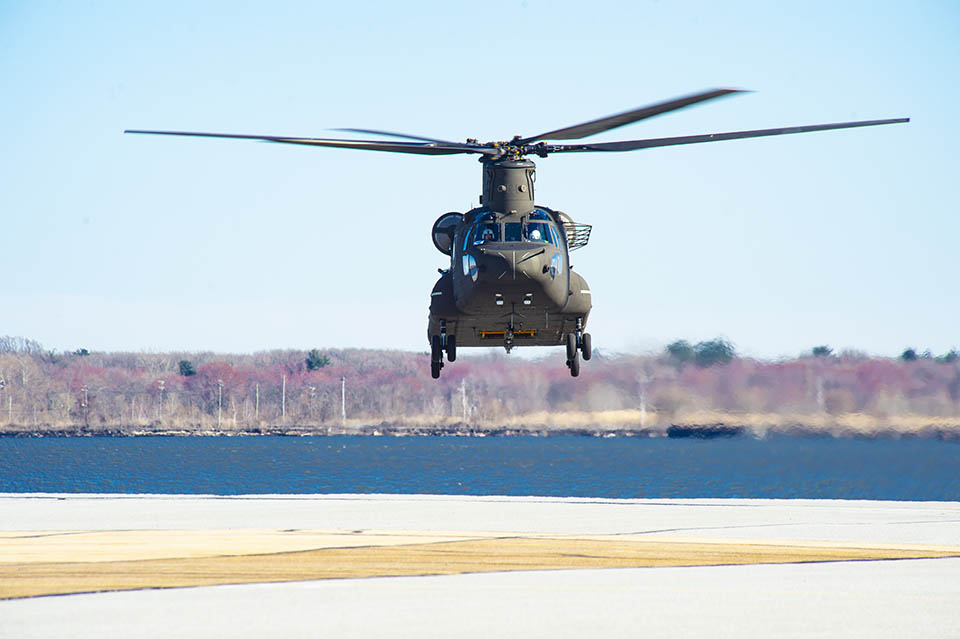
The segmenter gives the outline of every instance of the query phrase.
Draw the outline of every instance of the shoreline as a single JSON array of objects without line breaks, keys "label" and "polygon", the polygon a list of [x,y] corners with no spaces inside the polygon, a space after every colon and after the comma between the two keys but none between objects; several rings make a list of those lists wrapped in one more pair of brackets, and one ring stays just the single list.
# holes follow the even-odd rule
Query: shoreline
[{"label": "shoreline", "polygon": [[382,422],[375,424],[352,424],[344,426],[303,426],[273,425],[245,428],[176,428],[157,426],[90,427],[82,425],[63,427],[7,427],[0,430],[0,439],[32,438],[117,437],[324,437],[343,436],[386,437],[541,437],[567,436],[609,438],[723,439],[746,437],[757,439],[781,437],[853,439],[934,439],[944,441],[960,441],[960,429],[936,424],[907,430],[894,427],[863,429],[816,425],[793,424],[772,427],[733,423],[683,424],[649,427],[627,427],[598,424],[580,427],[558,426],[483,426],[460,423],[429,426]]}]

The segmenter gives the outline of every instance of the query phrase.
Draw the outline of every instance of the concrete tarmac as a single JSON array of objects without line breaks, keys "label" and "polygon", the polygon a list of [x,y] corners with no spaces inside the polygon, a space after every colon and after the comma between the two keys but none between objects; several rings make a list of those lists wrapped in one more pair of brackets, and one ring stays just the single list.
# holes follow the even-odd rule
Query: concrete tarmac
[{"label": "concrete tarmac", "polygon": [[[14,598],[0,601],[0,637],[241,636],[531,636],[774,636],[960,637],[960,503],[787,500],[625,500],[439,496],[332,495],[236,497],[0,494],[0,583]],[[30,597],[10,590],[32,573],[47,571],[37,595],[57,584],[133,566],[146,581],[127,585],[151,589]],[[288,582],[158,589],[157,575],[223,576],[222,565],[257,561],[252,581],[271,582],[282,565],[306,570]],[[338,568],[374,569],[362,578],[328,578],[335,554]],[[418,576],[367,576],[394,573],[398,565],[418,567]]]}]

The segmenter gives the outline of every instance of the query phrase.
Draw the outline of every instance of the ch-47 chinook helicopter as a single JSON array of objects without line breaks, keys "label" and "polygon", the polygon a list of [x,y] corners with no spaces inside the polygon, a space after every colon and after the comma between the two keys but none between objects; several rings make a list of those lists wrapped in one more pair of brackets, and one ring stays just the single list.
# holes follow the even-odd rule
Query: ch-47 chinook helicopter
[{"label": "ch-47 chinook helicopter", "polygon": [[714,89],[529,137],[515,136],[512,140],[481,143],[474,139],[458,142],[372,129],[336,129],[342,131],[392,137],[411,141],[386,141],[290,137],[128,129],[127,133],[249,139],[280,143],[426,155],[476,154],[482,164],[483,184],[480,206],[464,213],[444,213],[433,225],[432,238],[437,249],[451,258],[450,269],[440,269],[441,276],[432,289],[427,333],[431,349],[431,375],[438,379],[445,359],[454,362],[458,346],[503,346],[507,352],[519,345],[564,346],[571,376],[579,376],[580,356],[589,361],[592,353],[591,335],[584,331],[592,304],[586,280],[570,269],[569,253],[587,244],[592,226],[576,223],[563,212],[534,203],[535,164],[526,157],[575,152],[618,152],[669,146],[908,122],[907,118],[836,123],[664,138],[595,143],[555,144],[546,141],[580,139],[661,114],[742,91],[737,89]]}]

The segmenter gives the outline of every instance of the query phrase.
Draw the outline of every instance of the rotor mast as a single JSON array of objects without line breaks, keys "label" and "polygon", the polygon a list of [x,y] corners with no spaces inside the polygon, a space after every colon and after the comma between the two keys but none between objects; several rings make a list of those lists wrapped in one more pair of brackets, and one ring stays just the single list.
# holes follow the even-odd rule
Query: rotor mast
[{"label": "rotor mast", "polygon": [[535,163],[524,158],[512,159],[491,159],[485,155],[479,159],[483,166],[483,186],[481,202],[482,206],[493,211],[509,215],[516,214],[526,214],[534,210],[534,183]]}]

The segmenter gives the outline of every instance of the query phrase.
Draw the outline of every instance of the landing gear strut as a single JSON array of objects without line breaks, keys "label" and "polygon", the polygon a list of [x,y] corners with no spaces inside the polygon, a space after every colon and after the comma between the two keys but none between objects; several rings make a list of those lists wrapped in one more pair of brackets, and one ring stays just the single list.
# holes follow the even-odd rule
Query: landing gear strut
[{"label": "landing gear strut", "polygon": [[581,352],[585,361],[591,360],[592,354],[592,339],[590,333],[583,333],[583,320],[581,318],[577,320],[577,328],[575,333],[567,333],[565,343],[567,360],[566,364],[570,370],[571,376],[576,378],[579,374],[580,368],[580,362],[579,360]]},{"label": "landing gear strut", "polygon": [[[447,353],[447,358],[450,362],[454,362],[456,359],[456,335],[448,335],[446,331],[446,320],[441,320],[440,325],[441,331],[440,335],[441,339],[442,349]],[[440,359],[442,360],[442,355]]]}]

